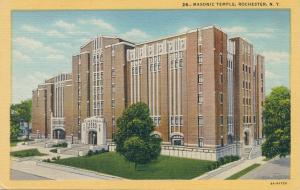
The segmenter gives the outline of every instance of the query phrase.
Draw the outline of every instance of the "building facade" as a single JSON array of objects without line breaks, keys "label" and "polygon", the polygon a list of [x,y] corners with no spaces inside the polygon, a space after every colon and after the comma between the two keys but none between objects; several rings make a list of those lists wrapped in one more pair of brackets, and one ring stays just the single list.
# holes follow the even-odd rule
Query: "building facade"
[{"label": "building facade", "polygon": [[[222,30],[213,26],[191,30],[185,33],[143,43],[135,44],[116,37],[98,36],[80,47],[80,54],[72,56],[72,72],[66,80],[60,80],[50,79],[33,92],[33,133],[45,135],[41,136],[49,139],[48,133],[53,138],[63,138],[64,136],[58,136],[56,130],[65,128],[65,136],[72,134],[84,144],[103,144],[103,137],[100,143],[95,142],[95,138],[100,132],[105,138],[106,143],[112,143],[116,129],[116,120],[129,105],[139,102],[145,102],[149,107],[151,116],[155,125],[155,134],[160,136],[163,141],[163,154],[176,155],[177,148],[182,148],[182,156],[203,159],[216,159],[225,155],[241,154],[242,148],[257,143],[262,137],[262,109],[264,98],[264,57],[253,53],[253,45],[239,37],[230,39]],[[69,93],[68,106],[65,100],[57,97]],[[53,121],[64,124],[59,126],[54,126]],[[39,92],[43,98],[38,100]],[[105,126],[103,130],[96,126]],[[68,83],[70,88],[65,89]]]}]

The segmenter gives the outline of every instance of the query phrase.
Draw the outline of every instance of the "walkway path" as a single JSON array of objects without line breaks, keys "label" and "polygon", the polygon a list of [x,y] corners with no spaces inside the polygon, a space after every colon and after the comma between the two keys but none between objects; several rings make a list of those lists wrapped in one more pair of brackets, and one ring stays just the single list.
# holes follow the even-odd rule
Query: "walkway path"
[{"label": "walkway path", "polygon": [[29,160],[21,161],[11,160],[11,169],[26,173],[30,173],[30,174],[50,179],[56,180],[77,179],[95,179],[100,180],[98,179],[109,180],[120,180],[121,178],[104,174],[76,168],[61,166],[50,164],[45,163],[45,166],[42,162],[42,164],[38,164],[38,161],[34,160]]},{"label": "walkway path", "polygon": [[276,158],[261,166],[257,168],[245,175],[240,178],[241,179],[289,179],[290,175],[290,157],[282,158],[276,157]]},{"label": "walkway path", "polygon": [[263,161],[264,157],[257,157],[257,158],[249,160],[247,159],[239,162],[238,164],[231,167],[230,165],[228,168],[229,169],[221,170],[219,171],[221,172],[215,172],[214,175],[209,176],[205,175],[205,174],[194,179],[200,180],[205,179],[225,179],[238,172],[250,166],[255,163],[263,164],[267,162]]}]

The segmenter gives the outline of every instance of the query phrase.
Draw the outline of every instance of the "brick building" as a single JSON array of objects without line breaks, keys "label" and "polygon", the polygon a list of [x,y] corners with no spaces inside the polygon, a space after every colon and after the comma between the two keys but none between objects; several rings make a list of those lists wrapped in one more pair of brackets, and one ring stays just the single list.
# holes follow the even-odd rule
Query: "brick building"
[{"label": "brick building", "polygon": [[[145,102],[149,107],[151,116],[156,126],[155,133],[163,139],[163,145],[162,154],[176,155],[180,156],[214,160],[225,155],[236,154],[240,155],[245,147],[255,144],[262,138],[262,107],[264,99],[264,56],[254,54],[252,45],[240,37],[229,39],[226,33],[214,26],[196,29],[180,34],[143,43],[136,44],[119,38],[106,36],[98,36],[80,47],[80,53],[72,57],[72,73],[63,79],[58,80],[57,77],[48,80],[33,92],[33,133],[39,132],[39,137],[63,138],[65,136],[58,136],[58,129],[63,130],[66,137],[75,135],[83,143],[95,144],[99,145],[105,142],[111,144],[116,128],[116,120],[122,113],[125,108],[136,102]],[[57,92],[55,90],[56,83],[60,84]],[[59,126],[53,126],[56,122],[64,124]]]}]

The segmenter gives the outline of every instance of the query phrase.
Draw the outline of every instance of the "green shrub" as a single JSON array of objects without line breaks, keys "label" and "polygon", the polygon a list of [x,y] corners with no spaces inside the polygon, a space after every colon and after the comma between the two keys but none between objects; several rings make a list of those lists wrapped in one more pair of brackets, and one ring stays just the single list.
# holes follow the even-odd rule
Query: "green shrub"
[{"label": "green shrub", "polygon": [[89,150],[86,156],[91,156],[103,153],[108,152],[108,150],[105,150],[103,147],[101,150],[97,150],[95,151]]},{"label": "green shrub", "polygon": [[52,161],[48,158],[46,159],[41,160],[44,162],[50,162]]},{"label": "green shrub", "polygon": [[10,153],[11,156],[18,157],[22,157],[20,158],[24,157],[37,156],[43,156],[47,154],[44,154],[38,151],[38,149],[27,149],[25,150],[15,151]]},{"label": "green shrub", "polygon": [[50,152],[55,153],[57,153],[57,149],[51,149]]},{"label": "green shrub", "polygon": [[68,145],[68,143],[64,142],[62,143],[61,143],[51,146],[54,147],[67,147]]}]

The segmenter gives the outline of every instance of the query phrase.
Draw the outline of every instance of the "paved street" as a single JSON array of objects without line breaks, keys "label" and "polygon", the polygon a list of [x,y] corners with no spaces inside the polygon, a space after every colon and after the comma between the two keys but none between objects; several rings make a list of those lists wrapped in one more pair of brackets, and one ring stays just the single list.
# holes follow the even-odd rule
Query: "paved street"
[{"label": "paved street", "polygon": [[276,158],[261,166],[257,168],[245,175],[240,178],[241,179],[289,179],[290,177],[290,157],[285,157],[287,158]]},{"label": "paved street", "polygon": [[10,172],[11,181],[12,180],[50,180],[47,178],[35,175],[29,173],[23,172],[16,170],[11,169]]}]

